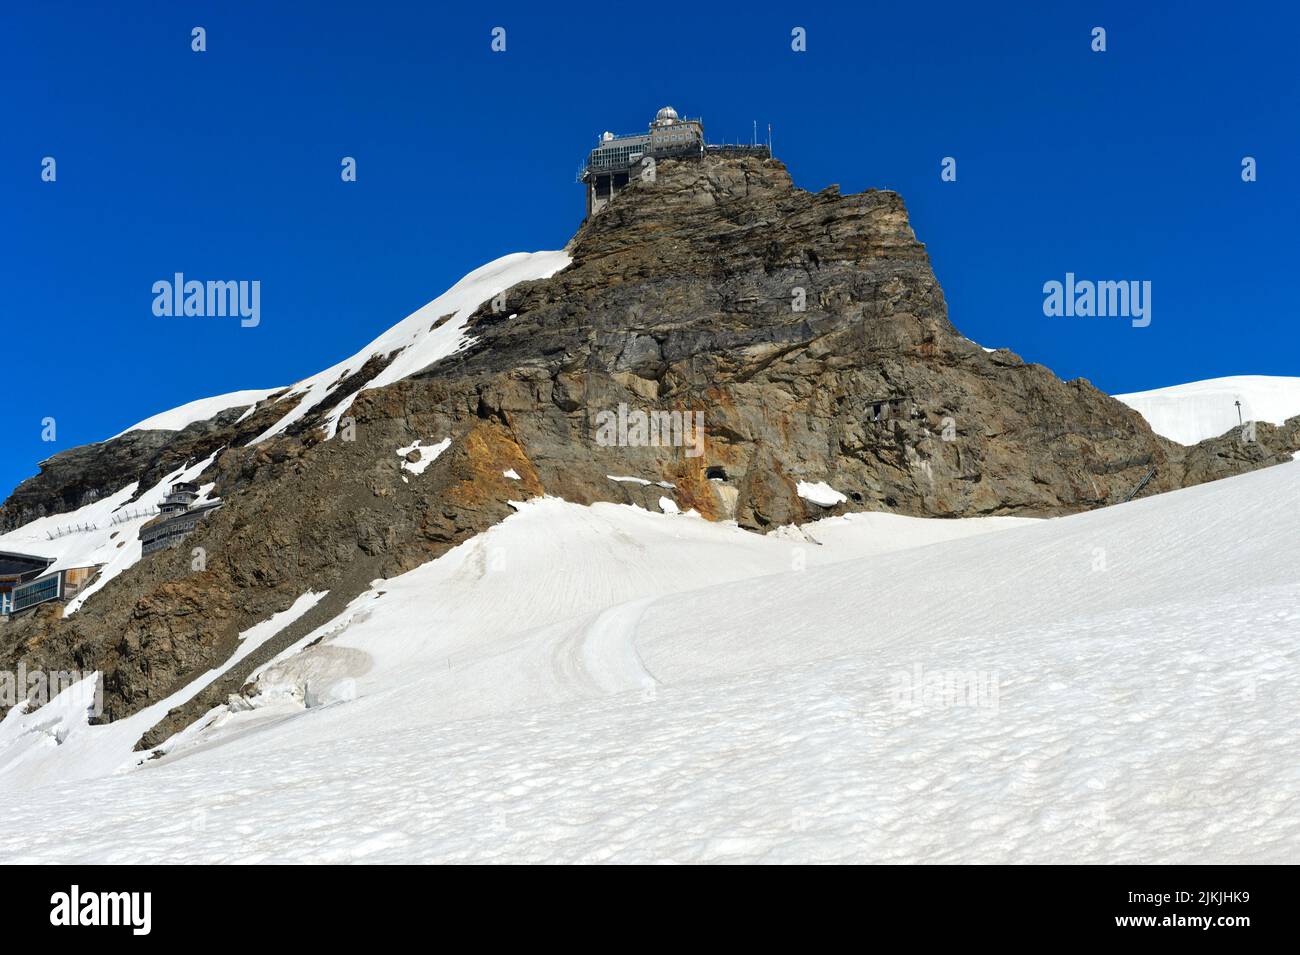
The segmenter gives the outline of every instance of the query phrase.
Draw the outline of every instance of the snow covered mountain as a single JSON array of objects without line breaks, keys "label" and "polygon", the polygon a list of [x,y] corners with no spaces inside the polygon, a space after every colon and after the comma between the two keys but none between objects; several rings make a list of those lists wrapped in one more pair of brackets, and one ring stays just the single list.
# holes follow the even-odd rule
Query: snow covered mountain
[{"label": "snow covered mountain", "polygon": [[323,403],[331,406],[325,425],[327,437],[333,437],[337,423],[357,395],[354,390],[330,403],[340,383],[361,372],[367,363],[379,358],[385,365],[361,386],[373,390],[398,381],[459,351],[470,343],[464,329],[471,313],[494,296],[522,282],[547,278],[568,265],[571,260],[564,251],[508,254],[469,273],[446,292],[413,313],[349,358],[291,387],[276,398],[291,408],[253,441],[259,442],[281,433]]},{"label": "snow covered mountain", "polygon": [[1146,391],[1118,395],[1114,397],[1140,412],[1156,433],[1188,446],[1224,434],[1244,421],[1268,422],[1279,426],[1290,418],[1300,414],[1300,377],[1260,376],[1234,376],[1194,382]]},{"label": "snow covered mountain", "polygon": [[179,431],[194,423],[208,420],[231,408],[250,409],[269,397],[284,408],[282,415],[254,441],[261,441],[280,433],[324,402],[330,407],[328,434],[332,437],[339,417],[346,411],[356,393],[352,391],[330,403],[340,384],[363,370],[370,361],[382,361],[386,367],[364,382],[363,388],[378,388],[397,381],[457,352],[470,342],[464,330],[467,319],[476,307],[520,282],[550,277],[572,261],[563,251],[508,254],[469,273],[447,291],[383,333],[351,357],[287,388],[241,391],[200,399],[148,418],[119,433],[115,438],[132,431],[162,430]]},{"label": "snow covered mountain", "polygon": [[164,412],[152,416],[112,436],[117,438],[130,432],[155,430],[180,431],[192,424],[209,420],[228,410],[250,408],[283,389],[260,389],[239,391],[192,401]]},{"label": "snow covered mountain", "polygon": [[[660,165],[656,179],[631,185],[561,251],[510,255],[482,267],[345,360],[287,388],[218,395],[152,417],[101,443],[56,453],[0,507],[0,549],[91,574],[73,599],[54,599],[0,621],[0,675],[77,671],[79,680],[43,706],[0,696],[0,785],[17,823],[0,835],[0,860],[448,860],[1141,859],[1163,844],[1168,859],[1276,859],[1295,848],[1282,748],[1294,742],[1294,697],[1277,678],[1295,663],[1285,642],[1297,619],[1292,556],[1300,417],[1219,433],[1187,448],[1153,432],[1147,421],[1190,399],[1196,427],[1214,428],[1222,397],[1124,402],[960,336],[898,195],[798,191],[780,163],[757,157],[712,156]],[[217,508],[171,547],[146,554],[141,536],[176,481]],[[1286,400],[1251,407],[1285,419]],[[1260,807],[1261,786],[1287,794]]]},{"label": "snow covered mountain", "polygon": [[[0,835],[3,861],[507,861],[1286,862],[1300,849],[1292,755],[1300,745],[1295,541],[1300,539],[1300,465],[1290,464],[1118,507],[1050,521],[938,522],[879,515],[835,519],[794,534],[759,536],[693,517],[541,499],[519,504],[516,515],[426,565],[376,585],[260,671],[253,688],[161,747],[162,759],[129,758],[133,727],[87,726],[75,689],[38,714],[11,713],[0,726],[1,781],[10,823]],[[909,546],[940,524],[950,539]]]},{"label": "snow covered mountain", "polygon": [[[340,384],[376,360],[384,367],[361,384],[361,389],[384,387],[458,351],[469,342],[463,328],[472,309],[520,282],[547,277],[571,261],[563,251],[510,254],[471,272],[445,293],[402,320],[350,358],[288,388],[241,391],[193,401],[153,416],[114,436],[110,441],[132,432],[159,431],[178,432],[233,409],[243,412],[235,420],[236,425],[251,417],[258,404],[273,423],[248,443],[254,444],[282,432],[322,403],[329,409],[327,423],[329,437],[358,392],[331,399]],[[145,491],[134,481],[75,510],[30,520],[0,537],[0,549],[56,558],[48,572],[89,565],[103,568],[93,585],[64,606],[64,615],[71,615],[96,591],[142,558],[138,530],[156,515],[156,509],[171,483],[199,480],[221,449],[162,475]],[[199,504],[212,492],[214,484],[203,486]]]}]

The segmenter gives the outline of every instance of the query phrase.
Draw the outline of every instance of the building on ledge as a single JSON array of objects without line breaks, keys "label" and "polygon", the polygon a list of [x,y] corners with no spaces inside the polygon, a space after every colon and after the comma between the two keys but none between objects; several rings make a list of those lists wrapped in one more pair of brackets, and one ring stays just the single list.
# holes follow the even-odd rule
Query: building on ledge
[{"label": "building on ledge", "polygon": [[589,154],[578,180],[586,185],[586,213],[589,218],[601,212],[616,195],[631,183],[642,178],[652,179],[655,161],[667,158],[688,159],[716,153],[771,156],[770,146],[761,145],[739,146],[710,145],[705,142],[702,119],[682,119],[671,106],[664,106],[657,114],[644,133],[617,135],[609,131],[602,134],[597,145]]},{"label": "building on ledge", "polygon": [[143,556],[176,545],[213,511],[221,506],[221,500],[195,503],[198,497],[198,486],[191,482],[179,482],[173,485],[159,507],[159,516],[143,525],[139,532]]},{"label": "building on ledge", "polygon": [[0,617],[9,617],[49,601],[66,601],[80,592],[96,575],[102,565],[96,564],[68,567],[48,572],[55,559],[9,552],[0,552]]},{"label": "building on ledge", "polygon": [[8,616],[12,611],[14,590],[41,576],[54,562],[54,558],[0,551],[0,615]]}]

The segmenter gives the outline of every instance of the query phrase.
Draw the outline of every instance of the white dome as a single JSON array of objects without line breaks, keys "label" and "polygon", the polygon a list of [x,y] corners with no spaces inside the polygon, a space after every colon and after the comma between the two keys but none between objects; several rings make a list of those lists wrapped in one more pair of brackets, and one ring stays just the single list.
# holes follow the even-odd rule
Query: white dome
[{"label": "white dome", "polygon": [[655,120],[657,124],[669,125],[678,120],[678,113],[670,106],[665,106],[658,111]]},{"label": "white dome", "polygon": [[614,133],[610,131],[605,131],[601,137],[601,142],[607,142],[612,141],[615,137]]}]

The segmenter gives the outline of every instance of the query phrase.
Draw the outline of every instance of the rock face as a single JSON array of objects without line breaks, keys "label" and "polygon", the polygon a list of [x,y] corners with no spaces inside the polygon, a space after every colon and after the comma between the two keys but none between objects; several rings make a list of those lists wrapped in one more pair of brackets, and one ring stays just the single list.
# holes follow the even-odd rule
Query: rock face
[{"label": "rock face", "polygon": [[[70,618],[40,612],[0,626],[0,666],[104,671],[106,719],[120,718],[162,697],[230,656],[239,632],[286,608],[306,590],[330,592],[312,611],[146,735],[141,746],[154,746],[239,688],[253,668],[337,613],[374,578],[406,572],[510,514],[509,501],[546,493],[582,503],[604,500],[659,508],[659,498],[756,531],[851,510],[882,509],[923,516],[1056,515],[1122,502],[1154,467],[1145,495],[1284,461],[1300,446],[1300,418],[1278,428],[1261,424],[1250,442],[1233,433],[1189,449],[1155,436],[1138,414],[1080,379],[1068,383],[1004,350],[989,353],[961,336],[948,320],[944,298],[897,194],[875,191],[850,196],[797,190],[777,160],[711,158],[659,164],[655,180],[634,183],[572,239],[572,265],[547,280],[523,283],[479,308],[469,322],[472,347],[385,388],[359,390],[395,356],[377,356],[286,432],[254,446],[247,443],[290,409],[272,397],[241,423],[231,414],[175,433],[142,432],[57,455],[4,506],[6,527],[74,506],[138,479],[147,487],[174,467],[224,448],[204,476],[226,502],[180,549],[151,555],[109,583]],[[347,394],[356,433],[324,440],[325,414]],[[420,474],[396,449],[446,439],[453,443]],[[800,497],[799,482],[825,482],[846,500],[828,508]],[[653,440],[636,441],[641,413],[661,427]],[[206,549],[206,569],[191,570],[191,546]]]},{"label": "rock face", "polygon": [[[514,428],[533,457],[561,462],[542,482],[573,481],[574,457],[635,462],[636,474],[675,481],[705,515],[759,528],[825,514],[797,496],[798,480],[824,481],[851,498],[847,505],[941,516],[1007,513],[1054,515],[1116,501],[1135,486],[1151,463],[1166,471],[1171,449],[1134,413],[1080,380],[1069,384],[1005,351],[989,354],[954,330],[923,245],[913,235],[900,197],[884,191],[844,197],[832,189],[815,195],[795,190],[779,161],[662,162],[656,181],[640,183],[576,235],[571,268],[510,297],[507,322],[484,309],[478,317],[474,350],[429,375],[476,378],[485,411]],[[690,461],[677,449],[604,449],[593,446],[594,416],[622,405],[642,409],[698,410],[704,414],[707,448],[701,460]],[[698,479],[708,466],[725,468],[734,501]],[[503,358],[514,372],[499,376]]]}]

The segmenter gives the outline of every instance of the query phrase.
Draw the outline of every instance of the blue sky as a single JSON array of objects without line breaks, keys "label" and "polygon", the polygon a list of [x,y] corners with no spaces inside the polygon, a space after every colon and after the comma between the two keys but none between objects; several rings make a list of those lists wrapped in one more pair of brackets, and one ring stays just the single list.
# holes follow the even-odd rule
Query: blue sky
[{"label": "blue sky", "polygon": [[[703,117],[710,140],[748,140],[752,121],[773,125],[775,150],[803,189],[892,187],[902,194],[946,293],[952,320],[964,334],[1116,393],[1226,374],[1300,374],[1300,338],[1294,333],[1300,96],[1294,44],[1300,21],[1292,4],[1133,3],[616,5],[555,14],[553,5],[397,3],[143,2],[6,4],[0,16],[0,83],[4,91],[0,159],[0,266],[6,435],[0,469],[2,495],[55,451],[106,437],[162,409],[220,392],[287,384],[343,358],[480,264],[508,252],[560,248],[581,221],[582,193],[573,176],[600,130],[638,131],[664,103]],[[1070,271],[1083,278],[1151,280],[1152,325],[1140,330],[1121,320],[1044,317],[1042,284]],[[155,317],[151,285],[179,271],[192,278],[260,280],[262,322],[254,329],[229,319]],[[358,159],[358,182],[340,181],[342,156]],[[1241,157],[1257,158],[1258,182],[1241,182]],[[191,27],[206,27],[208,52],[191,52]],[[1107,28],[1107,52],[1090,51],[1092,27]],[[957,158],[957,182],[940,181],[942,157]],[[807,28],[807,52],[790,50],[792,27]],[[57,182],[40,181],[42,157],[57,159]],[[492,27],[506,28],[506,52],[490,51]],[[41,441],[44,417],[57,420],[57,441]]]}]

